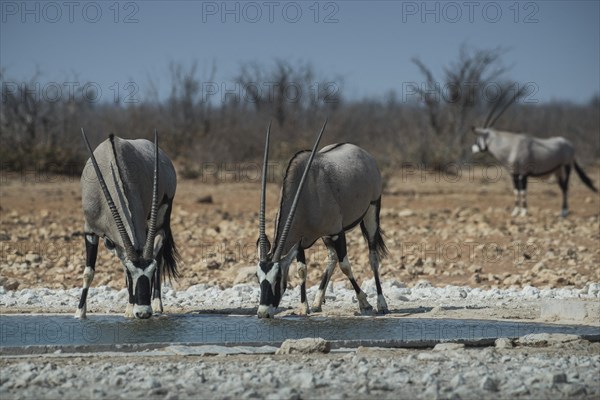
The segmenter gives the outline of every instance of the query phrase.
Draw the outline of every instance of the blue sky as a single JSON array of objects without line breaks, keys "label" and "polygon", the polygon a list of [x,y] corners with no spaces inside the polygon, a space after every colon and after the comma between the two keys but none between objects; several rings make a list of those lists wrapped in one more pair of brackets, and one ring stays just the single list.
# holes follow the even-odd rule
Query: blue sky
[{"label": "blue sky", "polygon": [[136,82],[141,100],[148,94],[148,80],[155,80],[162,96],[168,92],[169,63],[173,61],[189,66],[196,59],[200,78],[208,78],[211,65],[216,64],[215,82],[230,82],[241,64],[253,60],[270,66],[275,58],[296,62],[310,62],[322,77],[344,77],[344,94],[353,98],[382,96],[392,89],[401,95],[403,82],[421,82],[422,78],[410,58],[419,57],[441,77],[442,66],[456,59],[461,43],[480,48],[504,47],[509,49],[503,59],[505,64],[513,67],[507,76],[521,82],[534,82],[539,91],[534,96],[540,101],[563,100],[586,102],[600,90],[600,1],[475,2],[425,2],[358,1],[316,2],[258,1],[254,2],[150,1],[122,2],[79,2],[73,7],[62,1],[49,2],[3,1],[0,30],[0,62],[8,77],[16,80],[28,77],[38,68],[43,74],[38,79],[42,88],[50,82],[96,81],[107,98],[115,91],[114,82],[123,92],[128,81]]}]

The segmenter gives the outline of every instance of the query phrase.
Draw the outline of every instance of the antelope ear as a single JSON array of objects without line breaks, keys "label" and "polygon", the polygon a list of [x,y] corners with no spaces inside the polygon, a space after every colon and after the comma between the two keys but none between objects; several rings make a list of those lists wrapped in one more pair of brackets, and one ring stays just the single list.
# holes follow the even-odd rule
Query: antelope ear
[{"label": "antelope ear", "polygon": [[[266,252],[268,255],[271,250],[271,243],[268,238],[268,236],[265,237],[266,241]],[[260,253],[260,239],[259,237],[256,241],[257,251],[259,255]]]},{"label": "antelope ear", "polygon": [[472,126],[472,133],[476,135],[482,135],[486,133],[485,130],[485,128],[481,128],[474,126]]}]

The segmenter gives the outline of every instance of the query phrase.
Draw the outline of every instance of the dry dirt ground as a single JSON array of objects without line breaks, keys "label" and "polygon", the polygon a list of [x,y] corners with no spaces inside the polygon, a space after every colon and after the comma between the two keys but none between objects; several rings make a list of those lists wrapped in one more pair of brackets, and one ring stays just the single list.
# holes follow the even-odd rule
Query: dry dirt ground
[{"label": "dry dirt ground", "polygon": [[[390,255],[380,264],[382,280],[395,279],[410,286],[425,278],[435,286],[450,284],[485,288],[533,285],[540,288],[573,286],[582,287],[589,282],[600,282],[600,232],[599,228],[600,196],[588,190],[573,173],[570,188],[570,216],[560,218],[561,192],[554,180],[534,180],[529,183],[529,215],[525,217],[510,217],[514,201],[510,177],[497,167],[478,168],[463,166],[451,169],[459,174],[430,171],[412,165],[389,172],[382,202],[381,221]],[[9,289],[32,287],[65,288],[79,287],[84,265],[83,221],[79,178],[52,176],[29,171],[3,174],[1,183],[0,260],[0,284]],[[175,289],[184,289],[194,284],[207,283],[226,287],[236,283],[253,281],[251,266],[255,265],[259,190],[260,184],[255,173],[248,173],[242,165],[212,174],[212,179],[180,180],[174,204],[172,227],[181,256],[181,278],[173,284]],[[122,268],[117,260],[101,245],[93,286],[104,284],[119,289],[124,287]],[[366,245],[358,228],[348,235],[349,254],[358,282],[372,278]],[[326,260],[326,248],[319,242],[306,252],[309,264],[308,286],[318,283]],[[280,183],[275,179],[268,186],[268,232],[272,232],[278,204]],[[600,164],[585,167],[597,186],[600,179]],[[331,279],[350,285],[338,268]]]}]

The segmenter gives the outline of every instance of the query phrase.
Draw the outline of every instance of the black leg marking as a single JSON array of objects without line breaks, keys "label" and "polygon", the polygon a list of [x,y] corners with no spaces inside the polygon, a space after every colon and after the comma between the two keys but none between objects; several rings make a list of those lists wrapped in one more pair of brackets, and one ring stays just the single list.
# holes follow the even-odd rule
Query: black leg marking
[{"label": "black leg marking", "polygon": [[156,298],[161,299],[161,272],[164,267],[164,263],[165,263],[163,255],[163,250],[161,249],[158,254],[156,259],[157,261],[157,266],[154,274],[152,299]]},{"label": "black leg marking", "polygon": [[87,300],[88,290],[94,275],[97,258],[99,240],[98,236],[93,233],[85,233],[84,237],[86,252],[86,260],[83,278],[83,287],[78,308],[78,316],[85,319],[85,308]]},{"label": "black leg marking", "polygon": [[135,301],[133,287],[132,279],[129,271],[126,271],[126,282],[128,290],[129,295],[129,299],[128,300],[129,304],[134,304]]},{"label": "black leg marking", "polygon": [[82,293],[78,307],[80,309],[81,309],[85,306],[87,298],[88,290],[88,288],[83,288],[82,291]]},{"label": "black leg marking", "polygon": [[[97,256],[99,244],[98,237],[95,235],[92,236],[95,237],[96,242],[95,244],[90,242],[85,237],[86,253],[86,266],[90,266],[94,271],[95,269],[96,262],[97,260]],[[83,236],[87,236],[89,234],[87,234]]]},{"label": "black leg marking", "polygon": [[520,182],[519,175],[517,174],[513,174],[513,184],[515,192],[515,207],[519,207],[520,205]]},{"label": "black leg marking", "polygon": [[301,303],[306,303],[307,299],[306,298],[306,282],[302,282],[301,285],[301,291],[300,295],[301,299]]},{"label": "black leg marking", "polygon": [[300,262],[304,264],[306,263],[305,254],[304,249],[302,248],[298,248],[297,254],[296,258],[297,262]]},{"label": "black leg marking", "polygon": [[526,195],[527,187],[527,182],[528,176],[526,175],[522,175],[521,178],[521,187],[522,193],[521,197],[522,203],[522,207],[526,209],[527,207],[527,199]]},{"label": "black leg marking", "polygon": [[[306,295],[306,281],[305,283],[306,275],[306,271],[305,269],[304,274],[303,280],[300,287],[300,294],[301,304],[305,304],[307,300]],[[297,252],[297,254],[296,259],[297,263],[301,263],[306,269],[306,262],[305,253],[303,248],[299,248]]]},{"label": "black leg marking", "polygon": [[564,166],[564,176],[559,180],[559,184],[561,188],[563,196],[563,203],[562,207],[563,211],[568,209],[568,186],[571,169],[571,165],[568,165]]},{"label": "black leg marking", "polygon": [[513,174],[513,181],[514,189],[519,190],[520,190],[520,183],[519,174]]},{"label": "black leg marking", "polygon": [[347,244],[346,239],[345,232],[342,231],[339,235],[338,233],[338,238],[334,241],[333,242],[338,259],[340,261],[344,260],[347,254]]},{"label": "black leg marking", "polygon": [[351,278],[349,279],[354,289],[357,294],[361,292],[361,289],[354,278]]}]

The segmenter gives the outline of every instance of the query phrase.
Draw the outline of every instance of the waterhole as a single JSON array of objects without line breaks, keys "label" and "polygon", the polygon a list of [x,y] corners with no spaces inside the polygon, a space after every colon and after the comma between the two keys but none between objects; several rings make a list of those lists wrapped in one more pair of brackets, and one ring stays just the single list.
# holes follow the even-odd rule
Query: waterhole
[{"label": "waterhole", "polygon": [[499,321],[445,319],[362,317],[347,318],[287,317],[272,319],[259,319],[253,316],[187,314],[183,315],[167,315],[144,320],[127,319],[122,316],[95,314],[84,320],[78,320],[69,315],[1,315],[0,320],[0,347],[7,348],[25,346],[69,346],[168,343],[236,345],[277,345],[287,339],[312,338],[320,337],[338,344],[353,345],[367,345],[371,343],[394,343],[398,346],[422,343],[429,344],[446,341],[471,342],[490,340],[502,337],[515,338],[534,333],[560,333],[575,334],[594,340],[600,340],[600,327],[556,325]]}]

